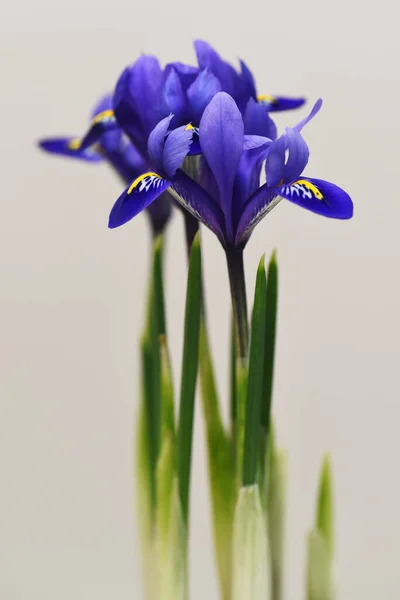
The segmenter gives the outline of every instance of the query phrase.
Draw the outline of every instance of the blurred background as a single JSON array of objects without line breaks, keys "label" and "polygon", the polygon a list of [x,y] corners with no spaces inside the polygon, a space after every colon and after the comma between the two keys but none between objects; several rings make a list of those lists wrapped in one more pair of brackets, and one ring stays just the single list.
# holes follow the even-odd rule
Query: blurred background
[{"label": "blurred background", "polygon": [[[307,174],[336,182],[353,195],[356,216],[349,222],[328,221],[283,201],[257,228],[247,248],[246,261],[250,296],[260,255],[277,248],[280,271],[279,316],[274,406],[279,444],[289,450],[289,488],[286,599],[299,600],[304,590],[305,535],[312,522],[317,477],[322,454],[329,450],[333,461],[337,509],[338,599],[396,600],[400,589],[399,453],[399,317],[400,201],[397,187],[400,122],[398,107],[400,89],[398,7],[392,0],[369,4],[351,0],[268,3],[256,0],[239,3],[209,0],[194,4],[177,0],[155,4],[132,2],[24,0],[7,4],[1,22],[1,102],[0,337],[0,595],[4,600],[141,599],[136,526],[133,512],[132,431],[139,390],[138,348],[149,259],[150,238],[145,215],[116,231],[107,230],[108,213],[122,186],[107,166],[82,164],[42,154],[34,141],[47,135],[84,132],[91,108],[101,94],[112,89],[121,70],[142,52],[156,53],[162,61],[195,61],[191,40],[201,37],[212,43],[227,60],[245,59],[255,74],[260,92],[325,98],[323,110],[304,133],[312,152]],[[191,583],[193,600],[218,598],[213,561],[202,421],[198,405],[192,492]],[[227,402],[228,286],[223,253],[212,233],[203,233],[207,295],[219,387]],[[186,268],[181,215],[176,214],[167,234],[168,316],[175,375],[179,377]],[[277,117],[278,126],[294,124],[310,107]]]}]

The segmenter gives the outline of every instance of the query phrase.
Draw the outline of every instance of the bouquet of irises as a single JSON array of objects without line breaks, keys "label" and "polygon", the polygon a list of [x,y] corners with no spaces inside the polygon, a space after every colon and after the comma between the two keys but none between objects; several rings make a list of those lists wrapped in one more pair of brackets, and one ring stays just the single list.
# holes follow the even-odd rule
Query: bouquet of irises
[{"label": "bouquet of irises", "polygon": [[[271,114],[303,106],[305,99],[258,94],[253,74],[242,60],[237,71],[204,41],[195,41],[198,67],[174,61],[163,68],[155,56],[143,55],[121,73],[113,92],[96,105],[87,132],[79,137],[68,136],[41,140],[39,145],[48,152],[94,163],[108,162],[122,180],[124,188],[109,214],[109,228],[121,227],[143,211],[148,215],[153,241],[153,254],[141,344],[141,398],[137,422],[137,449],[136,472],[144,596],[145,600],[184,600],[188,598],[188,553],[192,440],[197,378],[199,382],[205,426],[216,565],[222,600],[283,600],[286,481],[286,453],[277,447],[271,413],[277,312],[278,270],[275,252],[266,266],[264,255],[258,265],[251,319],[248,313],[243,254],[255,226],[283,199],[327,218],[351,219],[354,207],[348,194],[335,184],[303,175],[309,158],[309,148],[303,137],[303,130],[321,109],[322,99],[317,100],[307,117],[279,135]],[[229,357],[230,373],[230,422],[228,427],[221,418],[221,400],[217,388],[207,328],[206,283],[202,278],[200,223],[216,234],[226,257],[232,304],[232,328]],[[175,393],[168,344],[164,289],[164,238],[171,212],[178,209],[183,213],[188,260],[187,288],[180,390]],[[323,458],[314,521],[308,534],[306,600],[333,600],[335,592],[332,482],[329,458]]]}]

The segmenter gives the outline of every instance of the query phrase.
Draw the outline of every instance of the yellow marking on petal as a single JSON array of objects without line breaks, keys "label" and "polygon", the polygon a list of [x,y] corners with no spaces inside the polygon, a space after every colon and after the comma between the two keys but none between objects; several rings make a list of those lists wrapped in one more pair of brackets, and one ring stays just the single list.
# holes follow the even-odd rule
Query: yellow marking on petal
[{"label": "yellow marking on petal", "polygon": [[129,188],[126,194],[130,194],[140,183],[142,181],[146,178],[151,176],[156,177],[160,179],[162,179],[157,173],[153,172],[148,172],[141,175],[136,179],[133,182]]},{"label": "yellow marking on petal", "polygon": [[194,128],[194,126],[190,123],[186,126],[185,130],[193,130]]},{"label": "yellow marking on petal", "polygon": [[277,102],[277,98],[271,95],[265,94],[261,95],[259,95],[258,94],[257,99],[259,102],[267,102],[273,104]]},{"label": "yellow marking on petal", "polygon": [[319,189],[313,184],[310,182],[306,180],[298,180],[292,185],[294,185],[298,184],[303,186],[312,192],[316,199],[321,200],[323,199],[323,195]]},{"label": "yellow marking on petal", "polygon": [[94,125],[102,121],[103,120],[114,116],[114,112],[112,109],[108,109],[99,113],[93,118],[92,123]]},{"label": "yellow marking on petal", "polygon": [[69,150],[79,150],[81,146],[81,139],[79,138],[74,138],[69,141],[67,145]]}]

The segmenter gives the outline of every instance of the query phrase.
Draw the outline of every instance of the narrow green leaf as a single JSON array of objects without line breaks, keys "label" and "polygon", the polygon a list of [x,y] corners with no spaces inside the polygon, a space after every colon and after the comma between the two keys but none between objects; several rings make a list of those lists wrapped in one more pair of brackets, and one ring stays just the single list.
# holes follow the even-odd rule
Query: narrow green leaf
[{"label": "narrow green leaf", "polygon": [[273,379],[274,362],[276,329],[278,290],[278,272],[276,258],[276,252],[274,252],[269,263],[267,278],[266,305],[265,340],[264,373],[264,388],[261,415],[261,424],[266,435],[268,435],[272,399]]},{"label": "narrow green leaf", "polygon": [[161,358],[161,414],[162,439],[166,433],[168,435],[175,432],[175,418],[174,395],[173,381],[171,368],[168,349],[166,337],[162,334],[159,340],[160,344]]},{"label": "narrow green leaf", "polygon": [[236,371],[237,355],[236,338],[235,325],[233,316],[232,315],[231,324],[231,329],[230,334],[231,338],[230,343],[230,407],[231,431],[231,435],[233,440],[235,436],[235,432],[237,428],[237,401],[238,403],[237,394],[237,375]]},{"label": "narrow green leaf", "polygon": [[156,328],[158,336],[166,334],[165,302],[164,297],[163,270],[163,238],[161,235],[156,238],[154,245],[153,268],[153,291],[155,304],[154,308],[156,323]]},{"label": "narrow green leaf", "polygon": [[234,454],[231,440],[226,433],[220,413],[219,401],[205,321],[203,316],[200,327],[200,345],[199,358],[201,395],[206,428],[208,464],[211,493],[213,521],[214,539],[219,579],[221,588],[221,599],[226,600],[230,599],[231,574],[232,562],[231,552],[233,517],[235,497],[235,471]]},{"label": "narrow green leaf", "polygon": [[331,557],[333,557],[334,547],[334,528],[333,505],[333,494],[332,475],[330,462],[328,454],[326,455],[323,460],[320,477],[317,507],[316,526],[321,535],[326,541],[329,551]]},{"label": "narrow green leaf", "polygon": [[[171,508],[171,503],[173,483],[175,476],[175,441],[172,431],[164,433],[160,456],[157,465],[157,535],[160,543],[163,547],[168,544],[168,539],[170,522]],[[169,550],[167,545],[166,551]]]},{"label": "narrow green leaf", "polygon": [[270,549],[271,583],[272,600],[282,600],[283,589],[284,536],[285,532],[286,496],[286,491],[287,455],[285,451],[276,450],[273,429],[271,426],[270,431],[266,463],[266,472],[264,482],[269,545]]},{"label": "narrow green leaf", "polygon": [[149,475],[149,481],[151,505],[154,509],[156,500],[156,488],[155,475],[157,459],[156,446],[155,440],[159,440],[158,427],[158,417],[155,413],[154,400],[154,387],[153,382],[154,374],[152,349],[150,339],[146,336],[142,338],[141,349],[142,373],[143,403],[144,401],[144,421],[146,429],[146,434],[145,438],[147,445],[147,452]]},{"label": "narrow green leaf", "polygon": [[243,459],[243,470],[242,481],[244,486],[255,484],[260,453],[260,423],[263,387],[266,309],[266,277],[263,256],[259,264],[256,281],[255,293],[252,322],[247,390],[245,433]]},{"label": "narrow green leaf", "polygon": [[268,576],[268,548],[266,526],[265,520],[261,505],[259,490],[257,484],[240,488],[234,519],[233,548],[232,593],[232,600],[270,600],[270,582]]},{"label": "narrow green leaf", "polygon": [[201,255],[199,234],[197,234],[191,248],[188,277],[185,317],[184,339],[181,384],[179,418],[177,453],[177,471],[184,522],[188,523],[190,477],[194,409],[195,393],[198,365],[199,343],[200,312],[201,308]]},{"label": "narrow green leaf", "polygon": [[307,600],[334,600],[334,588],[332,578],[332,566],[329,554],[329,549],[325,539],[317,529],[313,529],[310,533],[308,539],[308,555],[307,578]]},{"label": "narrow green leaf", "polygon": [[235,369],[236,375],[237,414],[236,427],[236,434],[234,440],[234,446],[236,453],[236,472],[239,485],[240,485],[242,477],[244,446],[245,438],[246,418],[247,390],[248,367],[240,358],[236,357],[236,365]]}]

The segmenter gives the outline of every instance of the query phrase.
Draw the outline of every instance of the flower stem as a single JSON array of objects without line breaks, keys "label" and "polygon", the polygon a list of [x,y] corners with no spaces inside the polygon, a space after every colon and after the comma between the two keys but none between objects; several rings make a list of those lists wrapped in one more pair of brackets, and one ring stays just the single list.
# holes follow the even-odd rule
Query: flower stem
[{"label": "flower stem", "polygon": [[248,356],[249,338],[249,331],[246,292],[246,288],[244,272],[243,253],[243,249],[237,248],[227,248],[226,253],[230,285],[233,309],[236,328],[238,355],[244,364]]},{"label": "flower stem", "polygon": [[187,254],[189,258],[190,252],[194,238],[199,230],[199,223],[197,219],[187,211],[185,210],[183,211],[185,231],[186,244]]}]

